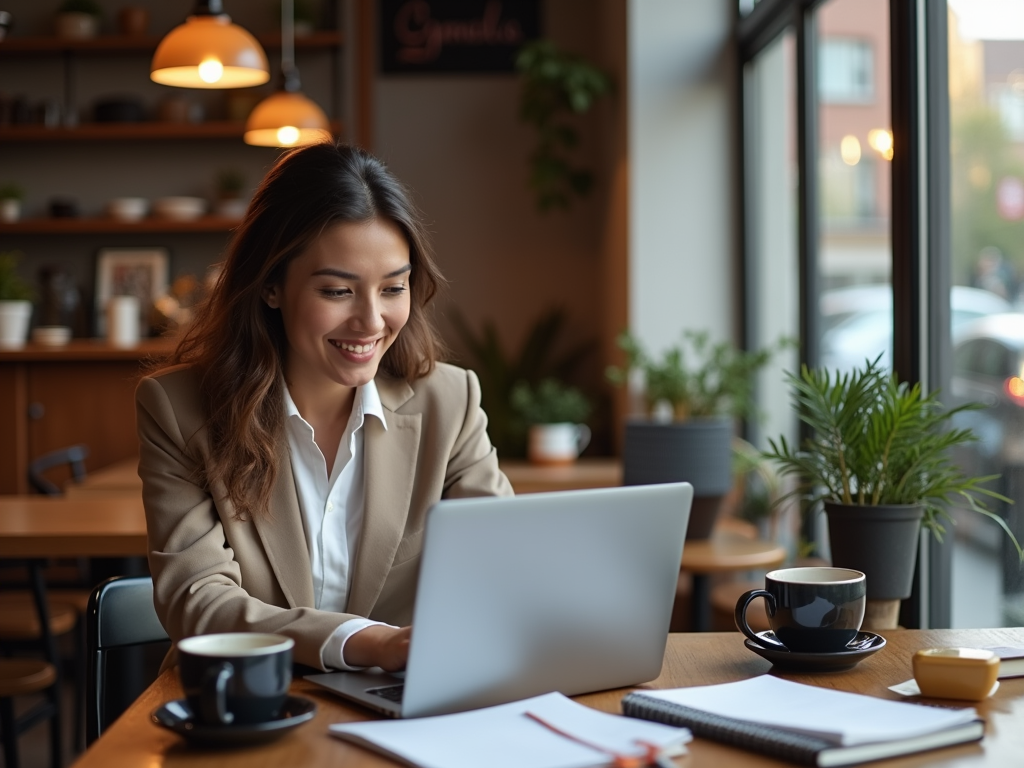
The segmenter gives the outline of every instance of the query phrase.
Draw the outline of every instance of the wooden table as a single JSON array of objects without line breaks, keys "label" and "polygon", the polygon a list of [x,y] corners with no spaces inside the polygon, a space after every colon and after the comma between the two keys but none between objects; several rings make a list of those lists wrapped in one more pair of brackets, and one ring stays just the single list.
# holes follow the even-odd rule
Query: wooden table
[{"label": "wooden table", "polygon": [[107,498],[114,496],[141,498],[142,482],[138,474],[138,457],[133,457],[89,473],[82,482],[71,482],[66,485],[64,491],[66,498]]},{"label": "wooden table", "polygon": [[[206,750],[188,746],[181,738],[149,722],[149,713],[162,703],[182,696],[174,671],[164,673],[100,739],[74,764],[78,768],[135,768],[139,766],[206,768],[261,768],[288,764],[308,768],[367,768],[397,765],[385,758],[327,735],[330,723],[374,719],[374,715],[302,680],[293,682],[292,692],[316,700],[319,710],[315,719],[271,744],[228,750]],[[887,647],[848,672],[820,674],[776,673],[785,679],[894,700],[907,700],[887,690],[888,686],[911,678],[911,654],[920,648],[956,645],[1024,645],[1024,629],[991,630],[905,630],[886,633]],[[976,706],[987,723],[985,739],[981,742],[871,764],[879,768],[1020,766],[1024,747],[1024,678],[1003,680],[996,696]],[[662,676],[641,688],[667,688],[732,682],[771,671],[771,664],[745,649],[738,633],[670,634]],[[676,765],[686,768],[770,768],[789,764],[706,740],[696,739],[690,746],[690,756],[676,759]],[[619,712],[621,698],[629,688],[577,697],[580,702],[607,712]]]},{"label": "wooden table", "polygon": [[0,557],[116,557],[146,555],[148,550],[146,523],[141,496],[120,498],[116,497],[71,499],[39,496],[0,496]]},{"label": "wooden table", "polygon": [[[569,466],[537,466],[525,461],[501,461],[500,466],[518,494],[612,487],[621,486],[622,471],[621,462],[613,458],[582,459]],[[142,485],[137,470],[138,460],[136,456],[90,473],[82,483],[70,483],[64,490],[68,497],[85,497],[140,494]]]},{"label": "wooden table", "polygon": [[681,569],[692,575],[693,585],[691,608],[691,630],[705,633],[711,629],[710,576],[716,573],[744,571],[761,568],[769,569],[781,565],[788,554],[784,548],[772,542],[750,538],[719,524],[709,539],[685,542]]}]

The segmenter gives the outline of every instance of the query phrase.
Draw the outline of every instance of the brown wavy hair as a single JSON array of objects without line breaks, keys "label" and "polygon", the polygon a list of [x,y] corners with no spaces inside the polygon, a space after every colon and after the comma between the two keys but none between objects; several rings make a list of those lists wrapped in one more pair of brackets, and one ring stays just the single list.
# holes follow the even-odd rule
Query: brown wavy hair
[{"label": "brown wavy hair", "polygon": [[264,287],[282,283],[287,265],[327,229],[337,223],[386,220],[397,226],[409,244],[411,310],[406,324],[379,364],[383,373],[412,382],[432,371],[444,348],[425,310],[444,282],[431,252],[423,223],[406,190],[381,161],[362,149],[330,141],[293,150],[283,155],[261,182],[232,240],[216,284],[163,368],[188,363],[199,375],[201,398],[206,410],[211,455],[202,471],[204,484],[224,488],[240,519],[269,514],[269,499],[276,479],[283,433],[283,367],[287,344],[280,312],[263,301]]}]

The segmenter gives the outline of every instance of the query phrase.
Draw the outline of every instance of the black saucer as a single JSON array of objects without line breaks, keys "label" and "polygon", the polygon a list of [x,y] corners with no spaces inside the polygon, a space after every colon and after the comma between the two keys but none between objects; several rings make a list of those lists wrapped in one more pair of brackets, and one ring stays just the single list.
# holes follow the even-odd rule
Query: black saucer
[{"label": "black saucer", "polygon": [[242,746],[269,741],[313,718],[317,710],[316,703],[303,697],[288,696],[278,717],[273,720],[264,723],[237,725],[212,726],[196,723],[186,700],[181,699],[168,702],[154,710],[151,716],[153,722],[174,732],[193,742],[221,746],[235,745]]},{"label": "black saucer", "polygon": [[864,659],[882,649],[886,644],[886,639],[872,632],[862,631],[847,645],[848,650],[828,653],[810,653],[789,651],[779,642],[772,631],[768,630],[756,634],[763,642],[757,643],[745,638],[744,644],[750,650],[782,668],[798,671],[837,671],[849,669]]}]

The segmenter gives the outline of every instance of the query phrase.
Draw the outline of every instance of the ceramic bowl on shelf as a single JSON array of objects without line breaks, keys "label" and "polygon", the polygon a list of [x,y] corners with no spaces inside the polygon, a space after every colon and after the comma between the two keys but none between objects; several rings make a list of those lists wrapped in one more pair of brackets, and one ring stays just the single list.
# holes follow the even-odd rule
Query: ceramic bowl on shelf
[{"label": "ceramic bowl on shelf", "polygon": [[198,197],[177,196],[159,198],[155,201],[153,209],[155,215],[162,218],[178,221],[189,221],[197,219],[206,212],[207,204],[206,200]]},{"label": "ceramic bowl on shelf", "polygon": [[65,326],[39,326],[32,331],[31,338],[34,343],[47,346],[63,346],[69,343],[72,335],[72,328]]},{"label": "ceramic bowl on shelf", "polygon": [[146,198],[138,197],[121,197],[110,200],[107,207],[109,215],[113,218],[121,221],[132,222],[141,220],[147,213],[149,206],[149,202]]}]

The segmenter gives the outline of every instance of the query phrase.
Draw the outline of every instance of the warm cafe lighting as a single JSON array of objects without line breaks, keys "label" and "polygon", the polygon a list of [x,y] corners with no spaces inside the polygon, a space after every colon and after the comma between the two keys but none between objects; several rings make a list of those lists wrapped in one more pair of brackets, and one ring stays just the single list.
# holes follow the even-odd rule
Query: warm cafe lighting
[{"label": "warm cafe lighting", "polygon": [[151,79],[160,84],[179,87],[216,89],[250,87],[266,83],[270,78],[267,57],[257,40],[243,28],[232,23],[229,16],[223,12],[222,0],[198,0],[192,15],[162,39],[153,57],[151,65]]},{"label": "warm cafe lighting", "polygon": [[286,147],[301,146],[330,139],[330,126],[327,116],[317,104],[302,94],[298,70],[294,58],[294,21],[292,0],[282,0],[281,6],[282,20],[282,53],[281,58],[282,88],[259,103],[252,112],[246,122],[244,141],[249,145]]},{"label": "warm cafe lighting", "polygon": [[856,136],[848,135],[842,138],[840,145],[840,152],[843,162],[850,166],[854,166],[858,164],[861,158],[861,146],[859,141]]},{"label": "warm cafe lighting", "polygon": [[892,160],[893,154],[893,138],[890,131],[883,129],[871,129],[868,134],[868,144],[886,160]]},{"label": "warm cafe lighting", "polygon": [[1024,405],[1024,380],[1016,376],[1008,378],[1005,382],[1005,390],[1008,396],[1018,405]]}]

